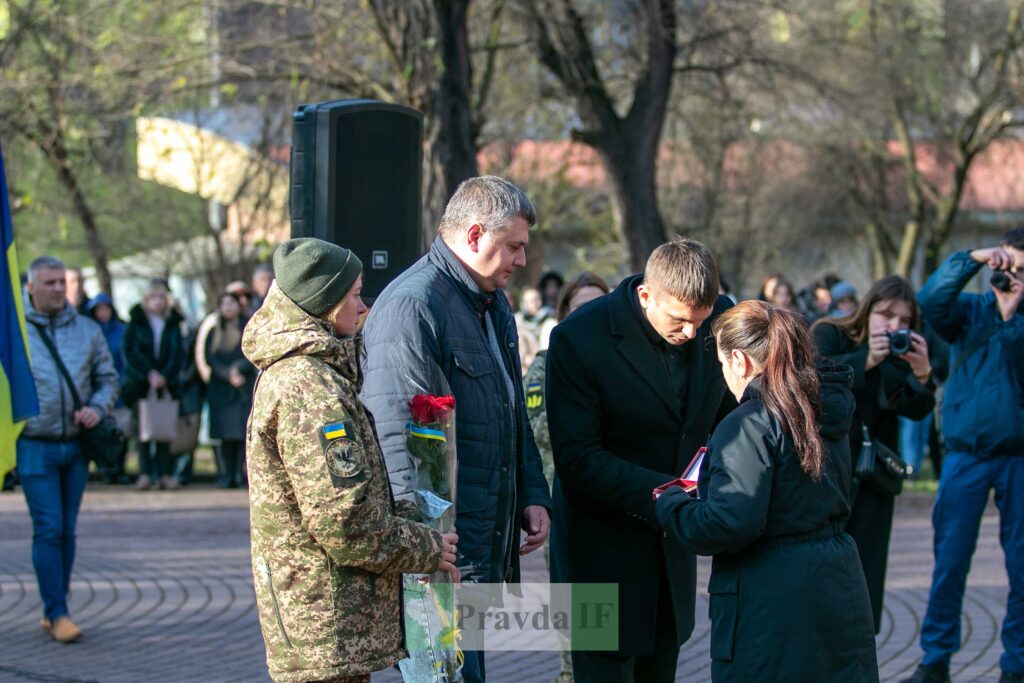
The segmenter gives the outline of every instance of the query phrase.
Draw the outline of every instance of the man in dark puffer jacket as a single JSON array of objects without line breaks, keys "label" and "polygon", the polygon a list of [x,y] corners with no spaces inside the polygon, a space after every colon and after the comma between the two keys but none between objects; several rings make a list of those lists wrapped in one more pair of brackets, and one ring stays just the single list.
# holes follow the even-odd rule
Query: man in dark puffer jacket
[{"label": "man in dark puffer jacket", "polygon": [[[448,204],[431,251],[389,285],[375,303],[364,329],[365,347],[363,400],[373,414],[396,498],[412,498],[411,477],[404,445],[403,427],[409,420],[408,399],[419,393],[452,394],[456,397],[457,473],[456,525],[460,538],[458,563],[464,581],[493,583],[519,580],[518,556],[541,548],[549,530],[550,495],[525,409],[515,323],[507,300],[500,291],[514,270],[524,266],[530,226],[536,223],[535,209],[520,188],[498,177],[481,177],[463,181]],[[463,673],[467,682],[484,680],[483,653],[467,652]],[[516,549],[520,527],[528,534],[521,548]]]}]

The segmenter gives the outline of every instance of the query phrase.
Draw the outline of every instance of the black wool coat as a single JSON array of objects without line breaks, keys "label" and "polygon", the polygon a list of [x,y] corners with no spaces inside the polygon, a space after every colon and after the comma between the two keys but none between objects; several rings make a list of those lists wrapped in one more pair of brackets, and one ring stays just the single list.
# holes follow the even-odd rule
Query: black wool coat
[{"label": "black wool coat", "polygon": [[[233,349],[215,349],[213,345],[216,336],[213,332],[207,336],[204,351],[206,361],[212,370],[206,396],[209,407],[209,429],[211,438],[233,441],[245,441],[246,425],[252,405],[252,397],[255,383],[256,369],[243,354],[241,346],[241,332],[239,332],[239,342]],[[245,377],[246,383],[239,387],[234,387],[229,380],[233,368]],[[244,328],[245,320],[239,320],[229,323]],[[223,323],[218,319],[218,326]]]},{"label": "black wool coat", "polygon": [[[686,405],[682,405],[673,388],[660,351],[651,344],[630,303],[642,275],[626,278],[615,291],[578,309],[554,329],[547,356],[546,396],[550,437],[557,476],[553,490],[555,522],[552,539],[552,563],[564,567],[567,581],[619,584],[619,651],[628,655],[651,654],[659,601],[672,601],[678,644],[686,642],[694,626],[696,560],[692,553],[664,538],[655,515],[651,490],[679,476],[708,437],[717,421],[736,404],[727,392],[710,329],[713,319],[733,304],[725,297],[719,297],[711,316],[699,330],[688,357]],[[659,595],[661,572],[666,571],[671,595]]]},{"label": "black wool coat", "polygon": [[708,590],[710,594],[712,677],[714,683],[761,681],[790,681],[794,683],[878,683],[878,673],[869,601],[854,542],[842,529],[849,509],[851,474],[847,434],[853,409],[848,369],[823,375],[820,429],[827,455],[821,478],[815,481],[802,468],[792,440],[762,402],[759,379],[750,384],[739,407],[721,422],[710,441],[705,466],[699,478],[699,500],[675,488],[663,495],[657,505],[657,514],[669,537],[692,552],[714,556]]},{"label": "black wool coat", "polygon": [[[910,367],[906,362],[890,357],[871,370],[865,371],[868,349],[867,342],[858,344],[837,327],[830,324],[820,324],[814,328],[814,339],[822,356],[853,369],[852,391],[857,405],[849,435],[851,466],[855,465],[863,443],[862,425],[866,426],[870,435],[895,452],[899,451],[899,416],[915,420],[923,419],[935,408],[934,393],[914,378]],[[866,485],[857,487],[847,528],[857,545],[872,605],[875,633],[880,631],[889,546],[894,513],[894,498],[891,494]]]},{"label": "black wool coat", "polygon": [[125,358],[125,377],[122,389],[122,397],[126,405],[131,406],[148,395],[148,372],[155,369],[165,378],[169,392],[175,399],[180,397],[179,375],[185,361],[186,347],[181,328],[184,318],[173,308],[167,317],[160,341],[159,355],[155,351],[156,347],[152,329],[141,305],[136,305],[131,309],[128,323],[123,340],[123,351]]}]

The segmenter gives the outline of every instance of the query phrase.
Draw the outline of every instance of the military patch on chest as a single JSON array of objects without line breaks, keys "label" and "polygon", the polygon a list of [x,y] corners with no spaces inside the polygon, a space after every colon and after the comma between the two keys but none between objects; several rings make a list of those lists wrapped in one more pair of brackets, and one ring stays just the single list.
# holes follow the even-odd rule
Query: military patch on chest
[{"label": "military patch on chest", "polygon": [[333,479],[347,480],[359,477],[364,471],[364,460],[362,447],[352,439],[341,438],[331,441],[327,446],[325,452],[327,467]]}]

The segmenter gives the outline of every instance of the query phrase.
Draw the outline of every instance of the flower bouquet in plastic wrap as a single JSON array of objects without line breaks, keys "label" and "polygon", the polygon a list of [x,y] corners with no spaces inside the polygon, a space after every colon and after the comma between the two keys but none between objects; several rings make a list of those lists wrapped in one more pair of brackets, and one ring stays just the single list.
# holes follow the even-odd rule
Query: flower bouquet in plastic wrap
[{"label": "flower bouquet in plastic wrap", "polygon": [[[454,525],[457,460],[455,443],[455,398],[450,395],[418,394],[409,401],[410,419],[404,429],[406,451],[412,476],[412,487],[420,520],[443,533],[452,532]],[[454,586],[448,573],[439,571],[429,575],[417,574],[404,575],[404,604],[407,648],[410,656],[399,664],[405,683],[461,683],[461,654],[457,646],[458,632],[456,618]]]}]

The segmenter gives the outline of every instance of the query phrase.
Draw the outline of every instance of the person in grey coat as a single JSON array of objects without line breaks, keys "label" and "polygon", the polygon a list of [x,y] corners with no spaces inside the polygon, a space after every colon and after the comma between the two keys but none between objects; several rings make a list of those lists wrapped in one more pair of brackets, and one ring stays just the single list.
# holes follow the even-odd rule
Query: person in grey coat
[{"label": "person in grey coat", "polygon": [[[519,580],[519,556],[543,547],[549,528],[550,495],[526,411],[514,318],[502,290],[515,270],[524,266],[530,226],[537,222],[534,208],[522,190],[506,180],[490,176],[464,180],[450,200],[430,252],[388,285],[372,307],[364,331],[365,345],[363,399],[374,418],[396,498],[407,499],[413,495],[402,427],[410,420],[408,400],[416,394],[453,394],[456,400],[457,475],[456,524],[460,538],[458,563],[463,581],[496,583]],[[484,680],[483,654],[467,651],[463,673],[467,683]],[[527,534],[520,546],[520,529]]]},{"label": "person in grey coat", "polygon": [[216,450],[219,488],[237,488],[242,485],[245,468],[244,451],[246,424],[251,408],[256,372],[255,368],[244,356],[241,345],[243,331],[247,320],[242,317],[241,303],[236,295],[224,291],[220,296],[216,323],[205,342],[204,357],[211,370],[206,398],[209,408],[210,436],[220,442]]},{"label": "person in grey coat", "polygon": [[[43,256],[30,263],[25,309],[31,366],[40,408],[39,414],[27,421],[17,443],[17,468],[33,524],[32,558],[44,609],[41,625],[58,642],[70,642],[81,637],[81,631],[69,616],[66,598],[76,549],[76,522],[88,475],[88,463],[78,440],[83,431],[93,428],[112,410],[119,391],[118,376],[103,332],[96,322],[79,314],[66,300],[65,267],[59,259]],[[71,392],[43,338],[44,333],[50,339],[73,382],[82,406],[75,407]]]},{"label": "person in grey coat", "polygon": [[699,498],[692,497],[679,487],[671,488],[657,500],[656,513],[668,536],[697,554],[714,556],[708,590],[710,594],[712,678],[713,683],[760,681],[872,683],[879,681],[870,603],[854,540],[842,529],[850,511],[851,468],[847,436],[855,404],[849,387],[853,372],[846,366],[816,369],[814,346],[801,315],[757,301],[746,301],[723,313],[712,326],[725,381],[741,404],[722,421],[711,436],[698,484]]}]

